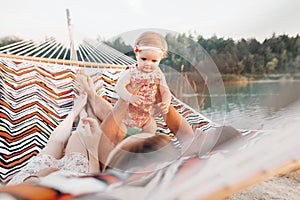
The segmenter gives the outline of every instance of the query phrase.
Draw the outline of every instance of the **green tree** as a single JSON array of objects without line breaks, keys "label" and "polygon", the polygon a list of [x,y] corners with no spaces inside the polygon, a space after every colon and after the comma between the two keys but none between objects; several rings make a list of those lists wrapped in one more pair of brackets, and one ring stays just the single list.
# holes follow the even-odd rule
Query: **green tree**
[{"label": "green tree", "polygon": [[[243,39],[236,41],[230,38],[227,39],[219,38],[215,35],[207,39],[200,35],[194,37],[192,34],[187,34],[183,33],[178,35],[168,34],[165,36],[170,50],[168,58],[163,61],[163,64],[170,66],[179,71],[183,69],[186,71],[190,71],[195,63],[200,62],[208,54],[213,60],[222,74],[226,74],[231,73],[240,75],[247,74],[281,73],[292,72],[299,71],[300,39],[299,34],[295,37],[290,37],[287,35],[278,35],[273,34],[271,38],[267,38],[261,43],[254,38],[248,39]],[[127,47],[121,39],[116,39],[115,41],[108,43],[113,47],[123,52],[127,52],[129,47]],[[187,62],[186,58],[194,58],[188,61]]]},{"label": "green tree", "polygon": [[133,47],[125,43],[123,39],[120,37],[116,38],[115,40],[111,41],[103,41],[104,43],[117,50],[131,57],[134,57]]},{"label": "green tree", "polygon": [[22,39],[19,38],[15,36],[5,36],[7,37],[2,37],[0,40],[0,47],[4,46],[17,42],[21,41]]},{"label": "green tree", "polygon": [[275,70],[278,64],[278,59],[276,58],[274,58],[266,64],[267,72],[269,74],[274,73]]}]

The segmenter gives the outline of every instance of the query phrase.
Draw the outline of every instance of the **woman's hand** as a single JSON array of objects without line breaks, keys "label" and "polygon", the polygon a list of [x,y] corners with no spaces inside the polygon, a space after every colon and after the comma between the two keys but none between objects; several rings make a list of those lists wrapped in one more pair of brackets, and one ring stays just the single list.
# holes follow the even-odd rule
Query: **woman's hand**
[{"label": "woman's hand", "polygon": [[91,118],[83,118],[82,121],[83,122],[81,127],[77,127],[79,128],[78,132],[81,137],[84,141],[87,149],[89,149],[98,148],[98,144],[101,136],[102,131],[101,130],[98,122],[97,119]]},{"label": "woman's hand", "polygon": [[98,147],[102,133],[98,122],[97,119],[91,118],[83,118],[82,120],[82,124],[79,128],[78,133],[84,141],[88,156],[89,160],[89,172],[93,173],[94,172],[99,172],[100,168],[99,166],[98,155]]},{"label": "woman's hand", "polygon": [[169,111],[170,104],[165,102],[162,102],[158,104],[158,108],[161,113],[163,114],[167,114]]},{"label": "woman's hand", "polygon": [[82,123],[78,123],[80,124],[77,128],[77,133],[81,139],[81,140],[84,144],[88,152],[89,150],[93,151],[98,148],[98,146],[102,131],[101,130],[98,122],[97,119],[91,118],[82,118]]}]

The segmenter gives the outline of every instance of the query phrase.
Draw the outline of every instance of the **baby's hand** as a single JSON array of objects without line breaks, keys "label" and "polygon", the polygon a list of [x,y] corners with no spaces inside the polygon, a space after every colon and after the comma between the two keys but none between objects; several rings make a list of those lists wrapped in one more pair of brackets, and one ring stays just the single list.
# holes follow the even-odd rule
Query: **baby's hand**
[{"label": "baby's hand", "polygon": [[131,95],[130,99],[130,103],[134,106],[137,107],[141,105],[145,98],[143,96],[137,95]]}]

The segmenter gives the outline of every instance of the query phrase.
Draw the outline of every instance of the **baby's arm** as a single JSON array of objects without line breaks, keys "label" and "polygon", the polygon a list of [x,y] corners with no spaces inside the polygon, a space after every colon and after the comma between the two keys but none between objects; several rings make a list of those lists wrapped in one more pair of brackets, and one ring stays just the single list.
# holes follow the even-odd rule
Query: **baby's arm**
[{"label": "baby's arm", "polygon": [[171,102],[171,93],[168,86],[164,76],[162,74],[162,78],[160,82],[159,88],[162,100],[161,104],[160,105],[160,109],[162,113],[163,114],[164,114],[168,113],[170,104]]},{"label": "baby's arm", "polygon": [[118,81],[116,85],[116,91],[119,96],[119,97],[135,106],[137,106],[141,104],[144,99],[144,97],[142,96],[135,95],[129,92],[127,88],[130,82],[130,73],[129,71],[125,71],[121,76]]},{"label": "baby's arm", "polygon": [[126,87],[130,82],[130,75],[129,71],[126,71],[122,73],[120,78],[118,79],[115,90],[116,90],[116,91],[119,96],[119,97],[128,102],[130,102],[130,97],[131,99],[132,94],[128,92],[128,89],[127,91]]}]

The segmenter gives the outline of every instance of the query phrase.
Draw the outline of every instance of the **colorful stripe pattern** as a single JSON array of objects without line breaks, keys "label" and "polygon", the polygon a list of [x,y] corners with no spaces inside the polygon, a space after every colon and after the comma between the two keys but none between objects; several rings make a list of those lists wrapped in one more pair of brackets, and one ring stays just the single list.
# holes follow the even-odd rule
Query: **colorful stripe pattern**
[{"label": "colorful stripe pattern", "polygon": [[[0,181],[5,183],[24,166],[45,146],[49,136],[53,130],[67,115],[73,105],[73,98],[78,92],[78,85],[76,82],[76,69],[65,66],[48,64],[23,62],[16,62],[5,59],[0,59],[0,96],[0,164]],[[88,73],[93,78],[96,92],[108,101],[114,105],[118,98],[114,88],[122,69],[110,68],[94,69]],[[212,122],[174,97],[172,97],[172,104],[182,116],[183,115],[194,129],[198,128],[206,130],[216,125]],[[162,117],[157,117],[158,131],[164,133],[170,133]]]},{"label": "colorful stripe pattern", "polygon": [[7,182],[12,176],[28,163],[30,159],[36,155],[45,145],[49,136],[53,130],[67,115],[73,104],[73,98],[77,90],[74,82],[75,76],[75,71],[62,66],[50,66],[46,64],[33,64],[22,62],[17,62],[6,60],[0,60],[0,144],[0,182]]}]

